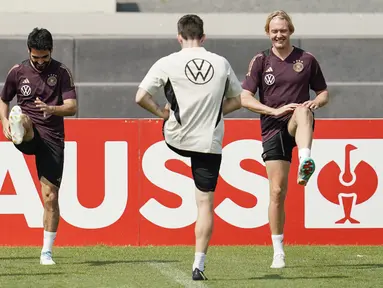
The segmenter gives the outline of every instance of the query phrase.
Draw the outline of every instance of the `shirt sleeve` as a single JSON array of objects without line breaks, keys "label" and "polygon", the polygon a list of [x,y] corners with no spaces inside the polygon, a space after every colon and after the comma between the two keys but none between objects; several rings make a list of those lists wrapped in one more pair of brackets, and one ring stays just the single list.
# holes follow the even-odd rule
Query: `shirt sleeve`
[{"label": "shirt sleeve", "polygon": [[327,89],[327,85],[323,74],[320,66],[317,60],[313,57],[311,65],[310,78],[310,88],[315,91],[318,92]]},{"label": "shirt sleeve", "polygon": [[250,61],[248,71],[242,84],[242,88],[251,92],[254,94],[257,92],[257,88],[260,87],[262,77],[263,61],[263,54],[260,53],[253,57],[254,58]]},{"label": "shirt sleeve", "polygon": [[139,86],[141,88],[148,92],[150,95],[154,96],[159,90],[160,89],[165,86],[167,81],[168,81],[168,77],[164,70],[164,58],[162,58],[159,60],[151,67]]},{"label": "shirt sleeve", "polygon": [[224,96],[227,98],[231,98],[236,97],[240,95],[243,89],[242,90],[241,84],[238,79],[234,71],[228,61],[226,60],[228,68],[228,74],[227,83]]},{"label": "shirt sleeve", "polygon": [[16,68],[20,66],[18,65],[14,65],[16,66],[12,67],[10,71],[9,71],[2,90],[1,95],[1,99],[5,102],[10,102],[15,96],[17,92],[17,75]]},{"label": "shirt sleeve", "polygon": [[61,82],[62,88],[61,86],[62,96],[63,100],[72,99],[76,99],[77,97],[74,81],[71,71],[65,66],[63,64],[61,67],[63,68],[63,72],[61,76]]}]

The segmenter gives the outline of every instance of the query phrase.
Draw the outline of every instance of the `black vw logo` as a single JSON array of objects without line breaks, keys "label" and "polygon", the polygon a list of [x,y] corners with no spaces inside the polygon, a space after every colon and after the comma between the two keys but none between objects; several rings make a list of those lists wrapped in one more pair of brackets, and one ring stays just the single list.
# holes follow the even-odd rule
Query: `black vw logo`
[{"label": "black vw logo", "polygon": [[185,67],[185,74],[188,79],[193,83],[198,85],[202,85],[207,83],[213,78],[214,74],[214,69],[211,63],[206,60],[197,58],[188,62]]}]

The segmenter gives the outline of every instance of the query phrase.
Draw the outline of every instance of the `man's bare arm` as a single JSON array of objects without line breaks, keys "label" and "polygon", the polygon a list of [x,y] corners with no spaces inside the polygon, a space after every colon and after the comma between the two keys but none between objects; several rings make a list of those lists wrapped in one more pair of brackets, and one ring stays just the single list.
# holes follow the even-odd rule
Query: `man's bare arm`
[{"label": "man's bare arm", "polygon": [[77,100],[75,99],[67,99],[63,101],[63,105],[53,106],[54,108],[54,110],[52,114],[58,116],[72,116],[76,115],[77,111]]},{"label": "man's bare arm", "polygon": [[9,112],[9,102],[5,102],[0,98],[0,119],[2,124],[3,132],[3,133],[7,139],[11,140],[12,138],[10,130],[8,118]]},{"label": "man's bare arm", "polygon": [[314,100],[318,106],[318,108],[325,106],[329,101],[329,94],[327,89],[325,90],[316,92],[316,98]]},{"label": "man's bare arm", "polygon": [[255,98],[253,94],[249,91],[244,89],[241,95],[241,99],[242,107],[244,107],[248,109],[253,112],[265,115],[270,115],[279,117],[293,112],[300,104],[294,103],[288,104],[278,108],[273,108],[263,104]]},{"label": "man's bare arm", "polygon": [[0,119],[3,123],[5,121],[3,120],[8,120],[9,110],[9,102],[4,102],[0,97]]},{"label": "man's bare arm", "polygon": [[136,103],[142,107],[143,108],[155,115],[166,120],[169,116],[169,113],[168,106],[165,106],[165,108],[161,108],[153,99],[151,95],[145,90],[141,88],[139,88],[136,94]]},{"label": "man's bare arm", "polygon": [[313,100],[309,100],[303,103],[303,107],[304,106],[312,110],[315,110],[320,108],[326,105],[329,101],[329,94],[327,89],[322,91],[317,91],[316,94],[317,95],[315,99]]},{"label": "man's bare arm", "polygon": [[237,97],[229,98],[225,98],[223,102],[223,108],[222,110],[224,115],[228,114],[236,110],[241,108],[241,97],[239,94]]},{"label": "man's bare arm", "polygon": [[53,115],[65,117],[63,116],[74,116],[77,112],[77,100],[75,99],[66,99],[64,100],[62,105],[52,106],[47,105],[38,98],[35,101],[37,107],[42,111],[48,115]]},{"label": "man's bare arm", "polygon": [[272,108],[263,104],[254,97],[254,94],[247,90],[243,90],[242,94],[241,95],[241,99],[242,107],[248,109],[253,112],[266,115],[274,115],[275,109]]}]

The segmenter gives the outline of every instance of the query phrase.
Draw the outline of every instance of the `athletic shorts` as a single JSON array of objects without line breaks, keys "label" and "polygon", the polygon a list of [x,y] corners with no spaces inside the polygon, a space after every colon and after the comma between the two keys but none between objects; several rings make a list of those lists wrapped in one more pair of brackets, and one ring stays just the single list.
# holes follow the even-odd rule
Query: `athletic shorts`
[{"label": "athletic shorts", "polygon": [[[288,131],[287,124],[283,129],[266,141],[262,143],[263,149],[262,157],[264,161],[277,160],[283,160],[291,162],[292,158],[292,152],[296,144],[295,139]],[[314,129],[315,121],[314,119],[313,126],[313,131]]]},{"label": "athletic shorts", "polygon": [[215,191],[218,179],[222,156],[221,154],[202,153],[198,152],[188,151],[178,149],[168,144],[167,144],[170,149],[179,155],[185,157],[191,157],[191,165],[192,173],[195,185],[200,191],[207,192],[213,192]]},{"label": "athletic shorts", "polygon": [[264,161],[277,160],[283,160],[291,162],[292,158],[292,153],[293,149],[296,145],[294,137],[290,135],[286,126],[286,128],[280,131],[265,142],[263,144],[263,150],[262,157]]},{"label": "athletic shorts", "polygon": [[25,142],[15,146],[18,150],[25,154],[30,155],[35,155],[35,159],[37,171],[39,179],[43,177],[45,178],[54,185],[59,188],[61,183],[62,173],[63,175],[64,155],[64,147],[46,142],[40,136],[37,130],[34,127],[34,137],[31,141]]}]

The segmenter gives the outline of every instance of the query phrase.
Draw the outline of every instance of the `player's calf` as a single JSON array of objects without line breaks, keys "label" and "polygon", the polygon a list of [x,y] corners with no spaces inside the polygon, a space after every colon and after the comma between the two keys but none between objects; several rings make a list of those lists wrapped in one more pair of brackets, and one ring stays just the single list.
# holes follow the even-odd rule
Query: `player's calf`
[{"label": "player's calf", "polygon": [[192,279],[195,280],[207,280],[207,279],[203,272],[204,272],[206,255],[213,228],[213,223],[214,213],[213,206],[214,192],[203,192],[197,189],[196,190],[196,201],[198,209],[198,213],[196,222],[195,227],[196,245],[196,249],[193,266],[193,270]]},{"label": "player's calf", "polygon": [[44,204],[44,217],[43,221],[44,225],[44,231],[43,246],[41,251],[40,262],[43,265],[54,265],[55,263],[52,258],[52,250],[55,238],[59,220],[58,188],[42,176],[41,182],[42,192]]},{"label": "player's calf", "polygon": [[297,107],[288,123],[288,131],[290,135],[294,137],[297,145],[298,149],[307,148],[311,148],[312,139],[313,131],[313,122],[314,120],[312,111],[306,107]]},{"label": "player's calf", "polygon": [[311,149],[313,130],[313,123],[314,119],[312,111],[308,107],[301,106],[296,109],[290,121],[288,126],[290,134],[295,137],[295,140],[298,147],[299,164],[297,182],[300,185],[306,186],[309,180],[313,174],[315,170],[315,163],[311,156]]}]

